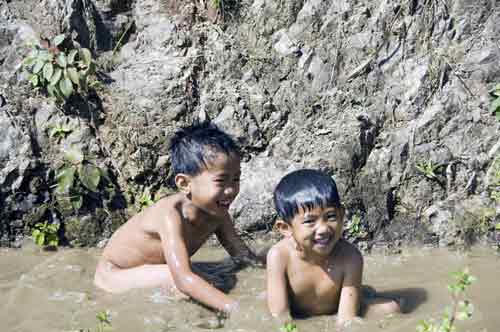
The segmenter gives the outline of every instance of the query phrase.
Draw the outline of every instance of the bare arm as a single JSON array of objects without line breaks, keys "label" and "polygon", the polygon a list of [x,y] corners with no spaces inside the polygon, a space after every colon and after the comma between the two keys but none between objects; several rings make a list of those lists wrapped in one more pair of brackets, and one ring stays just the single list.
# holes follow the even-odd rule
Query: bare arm
[{"label": "bare arm", "polygon": [[270,249],[267,255],[267,300],[268,308],[272,316],[276,318],[280,326],[286,322],[291,320],[289,305],[287,286],[286,270],[287,260],[287,254],[280,251],[279,247],[275,246]]},{"label": "bare arm", "polygon": [[232,299],[193,272],[191,266],[188,251],[185,244],[185,240],[182,234],[182,224],[179,216],[174,216],[170,215],[168,222],[162,223],[162,229],[159,231],[161,239],[165,258],[177,288],[194,299],[212,308],[226,312],[230,312],[237,307],[237,302]]},{"label": "bare arm", "polygon": [[249,264],[255,266],[262,266],[264,262],[262,259],[254,254],[243,241],[236,231],[230,217],[229,218],[229,214],[224,220],[222,225],[215,232],[217,237],[221,244],[231,256],[235,259],[237,263],[242,264]]},{"label": "bare arm", "polygon": [[350,248],[345,258],[345,271],[340,296],[338,311],[338,325],[342,326],[354,318],[359,315],[360,302],[361,298],[361,289],[363,265],[363,259],[361,253],[355,248]]}]

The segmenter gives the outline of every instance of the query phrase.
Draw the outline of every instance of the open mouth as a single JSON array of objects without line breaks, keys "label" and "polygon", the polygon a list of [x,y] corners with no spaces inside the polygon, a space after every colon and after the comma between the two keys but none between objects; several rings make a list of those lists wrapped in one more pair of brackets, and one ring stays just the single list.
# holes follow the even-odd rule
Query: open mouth
[{"label": "open mouth", "polygon": [[218,206],[219,206],[225,209],[229,209],[230,206],[232,202],[231,200],[220,200],[217,202]]},{"label": "open mouth", "polygon": [[332,238],[332,236],[324,236],[326,237],[316,238],[313,240],[315,245],[322,246],[322,247],[326,246],[331,242]]}]

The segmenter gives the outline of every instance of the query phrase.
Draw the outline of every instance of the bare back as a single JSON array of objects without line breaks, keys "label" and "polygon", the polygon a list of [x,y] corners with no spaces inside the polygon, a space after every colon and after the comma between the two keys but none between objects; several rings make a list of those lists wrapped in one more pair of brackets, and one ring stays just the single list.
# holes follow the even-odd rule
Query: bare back
[{"label": "bare back", "polygon": [[165,228],[165,223],[181,221],[183,238],[190,257],[194,254],[214,231],[220,226],[220,221],[204,213],[195,207],[181,194],[174,194],[163,199],[130,219],[117,230],[110,239],[103,252],[103,257],[120,268],[129,268],[147,264],[166,264],[166,259],[161,240],[161,230]]}]

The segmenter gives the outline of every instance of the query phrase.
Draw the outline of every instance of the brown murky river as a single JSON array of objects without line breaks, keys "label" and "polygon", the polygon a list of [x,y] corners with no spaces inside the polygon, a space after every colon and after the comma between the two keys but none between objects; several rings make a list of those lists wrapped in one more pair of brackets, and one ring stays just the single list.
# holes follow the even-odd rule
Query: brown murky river
[{"label": "brown murky river", "polygon": [[[71,249],[54,252],[43,252],[36,248],[28,246],[20,250],[0,249],[0,323],[2,332],[47,332],[89,329],[97,331],[96,313],[107,309],[112,323],[112,331],[131,332],[208,331],[201,327],[214,320],[215,314],[191,302],[176,300],[159,289],[140,290],[118,295],[105,294],[92,286],[93,271],[100,251],[96,250]],[[413,331],[420,320],[438,316],[451,301],[446,285],[451,282],[450,272],[468,267],[477,280],[469,289],[469,297],[475,308],[472,319],[460,325],[458,331],[500,331],[499,299],[500,295],[500,257],[494,250],[486,248],[475,248],[465,253],[452,252],[445,249],[414,249],[404,249],[402,254],[393,256],[375,255],[365,256],[365,268],[364,283],[373,286],[379,291],[396,293],[406,295],[411,313],[385,317],[367,317],[349,329],[356,332],[391,331]],[[221,250],[203,248],[194,257],[198,269],[211,274],[213,280],[228,287],[232,296],[240,300],[242,311],[227,321],[218,331],[252,332],[278,331],[266,313],[266,308],[263,296],[265,289],[265,271],[250,268],[234,272],[228,264],[216,265],[227,255]],[[317,317],[296,322],[300,331],[334,331],[332,317]]]}]

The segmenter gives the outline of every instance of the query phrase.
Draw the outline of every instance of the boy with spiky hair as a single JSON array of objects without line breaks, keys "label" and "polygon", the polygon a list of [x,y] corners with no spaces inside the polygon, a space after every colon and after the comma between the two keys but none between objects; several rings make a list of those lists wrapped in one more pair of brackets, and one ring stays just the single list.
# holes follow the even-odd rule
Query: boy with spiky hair
[{"label": "boy with spiky hair", "polygon": [[237,308],[237,302],[192,271],[190,257],[198,250],[211,234],[215,233],[221,243],[231,256],[238,257],[239,261],[258,262],[257,258],[237,235],[228,210],[239,191],[240,173],[240,152],[232,138],[211,123],[202,123],[179,130],[172,138],[170,148],[171,166],[179,192],[162,199],[129,220],[114,233],[105,248],[96,269],[94,282],[99,287],[110,292],[121,292],[136,288],[161,287],[182,293],[207,306],[228,313]]},{"label": "boy with spiky hair", "polygon": [[361,288],[363,261],[362,255],[355,246],[342,239],[344,210],[341,204],[334,180],[329,176],[317,170],[303,169],[288,174],[279,183],[274,192],[274,201],[278,216],[275,226],[285,238],[270,248],[267,257],[267,299],[270,312],[282,322],[288,320],[293,316],[337,314],[337,323],[340,327],[358,315],[361,302],[371,311],[390,313],[400,311],[399,305],[395,300],[374,296],[361,299]]}]

